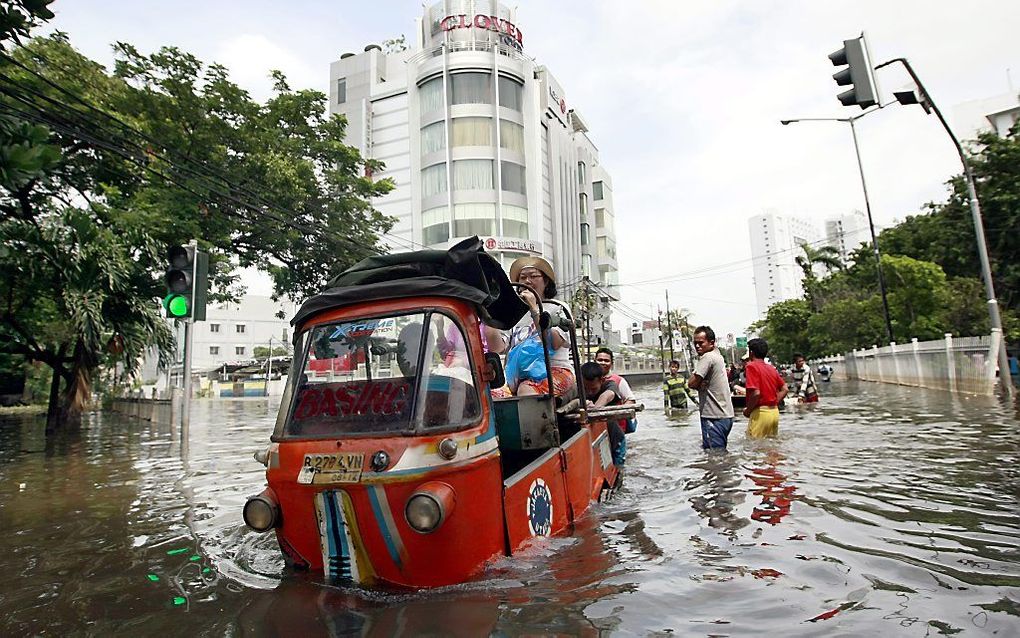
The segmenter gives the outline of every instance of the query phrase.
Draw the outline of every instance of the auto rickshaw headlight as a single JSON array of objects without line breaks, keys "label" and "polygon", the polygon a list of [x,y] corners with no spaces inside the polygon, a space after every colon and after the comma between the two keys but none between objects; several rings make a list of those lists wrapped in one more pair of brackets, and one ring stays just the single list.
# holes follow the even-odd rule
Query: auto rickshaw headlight
[{"label": "auto rickshaw headlight", "polygon": [[411,528],[420,533],[430,533],[439,527],[449,516],[452,512],[455,500],[453,490],[448,484],[436,482],[430,482],[421,486],[408,500],[405,509],[405,517]]},{"label": "auto rickshaw headlight", "polygon": [[263,532],[276,527],[280,519],[279,512],[279,507],[275,497],[271,490],[267,489],[263,493],[249,498],[243,509],[243,517],[245,524],[256,531]]}]

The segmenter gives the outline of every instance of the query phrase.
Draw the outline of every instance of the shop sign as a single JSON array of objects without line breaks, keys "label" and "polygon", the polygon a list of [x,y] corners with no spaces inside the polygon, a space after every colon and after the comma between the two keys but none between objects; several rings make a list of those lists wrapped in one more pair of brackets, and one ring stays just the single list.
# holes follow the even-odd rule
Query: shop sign
[{"label": "shop sign", "polygon": [[554,103],[558,104],[561,113],[565,115],[567,111],[565,100],[562,96],[560,96],[556,90],[550,82],[548,88],[550,97]]},{"label": "shop sign", "polygon": [[487,237],[483,242],[485,249],[490,251],[497,250],[505,250],[541,254],[541,249],[539,242],[531,240],[505,237]]},{"label": "shop sign", "polygon": [[480,14],[472,16],[465,14],[446,16],[439,22],[439,26],[442,31],[451,31],[455,29],[470,28],[482,29],[500,34],[502,43],[523,51],[523,35],[520,29],[508,20],[493,16]]}]

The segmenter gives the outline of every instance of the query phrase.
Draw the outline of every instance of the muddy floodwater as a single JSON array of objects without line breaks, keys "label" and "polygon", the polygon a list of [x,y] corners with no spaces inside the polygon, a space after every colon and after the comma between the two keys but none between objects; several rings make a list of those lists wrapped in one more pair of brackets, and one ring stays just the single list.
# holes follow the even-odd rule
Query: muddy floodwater
[{"label": "muddy floodwater", "polygon": [[93,414],[79,434],[47,440],[37,419],[7,417],[0,422],[0,636],[53,635],[196,636],[281,636],[760,635],[1020,636],[1020,419],[994,400],[874,384],[826,383],[821,404],[784,412],[777,440],[748,442],[738,421],[727,455],[702,452],[696,414],[669,421],[662,413],[659,389],[653,385],[635,388],[648,408],[630,438],[624,488],[611,503],[595,506],[573,537],[543,540],[519,556],[500,560],[475,582],[443,590],[399,594],[332,587],[306,575],[285,572],[273,537],[245,529],[239,516],[246,497],[262,490],[265,475],[251,453],[267,443],[276,409],[265,400],[197,401],[187,446],[172,429],[107,413]]}]

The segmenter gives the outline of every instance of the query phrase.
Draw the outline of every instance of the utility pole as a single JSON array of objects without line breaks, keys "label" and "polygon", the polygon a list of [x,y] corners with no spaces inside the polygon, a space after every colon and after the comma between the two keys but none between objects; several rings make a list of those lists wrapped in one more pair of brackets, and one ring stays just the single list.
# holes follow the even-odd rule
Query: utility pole
[{"label": "utility pole", "polygon": [[854,122],[859,119],[883,107],[879,106],[858,115],[846,118],[801,118],[780,120],[783,126],[795,123],[809,121],[819,121],[849,123],[852,134],[852,138],[859,170],[872,243],[873,252],[876,262],[877,276],[883,307],[883,312],[887,334],[887,340],[891,343],[894,339],[883,271],[881,263],[881,256],[874,225],[868,192]]},{"label": "utility pole", "polygon": [[671,319],[672,321],[669,303],[668,288],[665,292],[666,304],[666,313],[667,323],[668,339],[670,354],[670,360],[672,361],[675,357],[673,343],[673,333]]},{"label": "utility pole", "polygon": [[[1000,336],[998,358],[1000,382],[1008,397],[1013,398],[1014,388],[1010,372],[1005,337],[1002,331],[1002,324],[1000,312],[995,293],[981,212],[972,170],[962,146],[921,81],[905,58],[895,58],[874,67],[878,69],[897,62],[902,64],[917,86],[920,93],[920,104],[929,108],[934,112],[956,148],[964,170],[975,235],[986,295],[992,333],[998,332]],[[904,103],[898,94],[897,99]]]}]

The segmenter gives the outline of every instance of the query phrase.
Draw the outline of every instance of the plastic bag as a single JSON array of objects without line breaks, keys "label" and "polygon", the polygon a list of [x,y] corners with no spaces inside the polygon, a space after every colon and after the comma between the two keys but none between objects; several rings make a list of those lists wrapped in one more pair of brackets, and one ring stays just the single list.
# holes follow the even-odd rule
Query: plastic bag
[{"label": "plastic bag", "polygon": [[536,334],[517,344],[508,353],[505,366],[505,373],[508,386],[515,390],[521,382],[526,380],[539,381],[546,380],[548,376],[542,344]]}]

